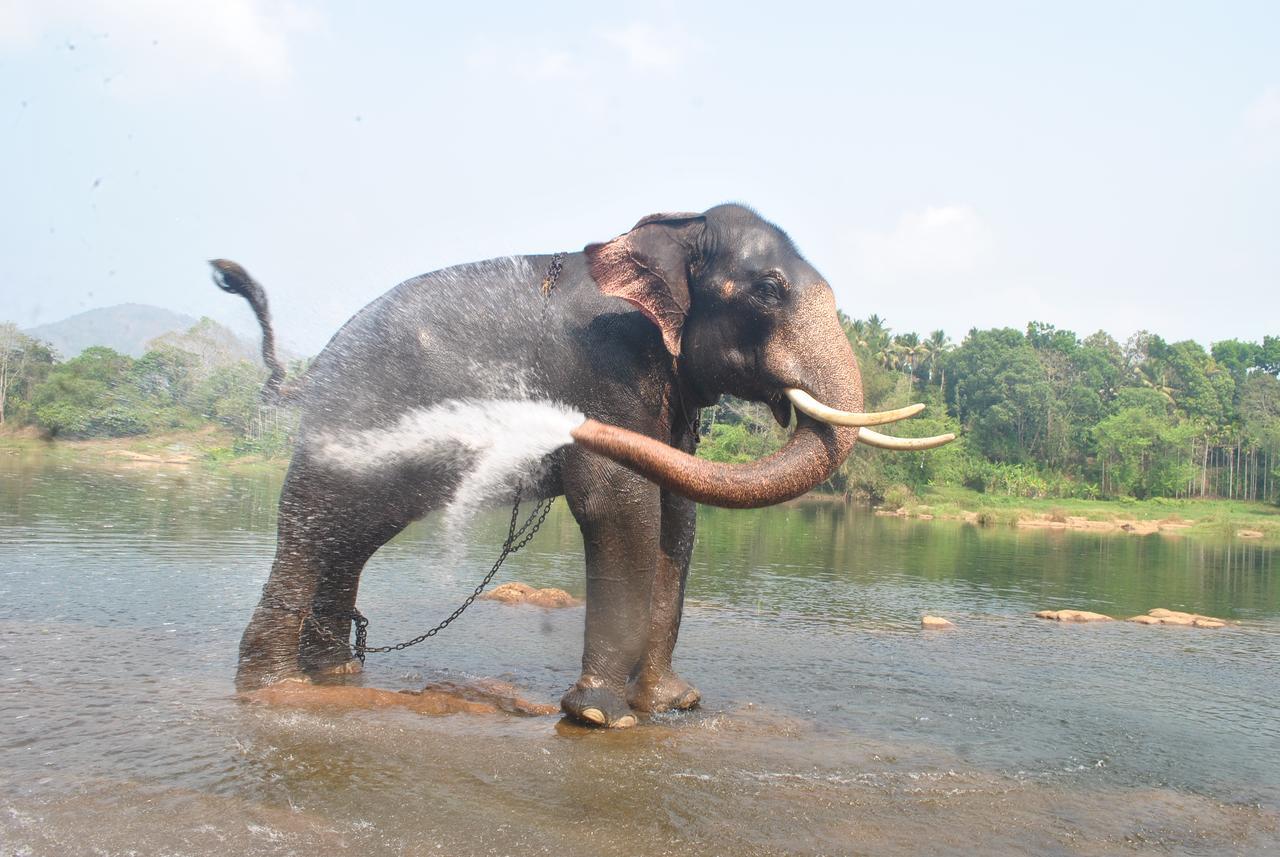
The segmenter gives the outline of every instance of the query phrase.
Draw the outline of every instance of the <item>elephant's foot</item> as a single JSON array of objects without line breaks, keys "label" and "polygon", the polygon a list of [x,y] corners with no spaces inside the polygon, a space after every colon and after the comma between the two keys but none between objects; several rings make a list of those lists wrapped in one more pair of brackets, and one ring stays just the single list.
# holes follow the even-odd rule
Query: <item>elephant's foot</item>
[{"label": "elephant's foot", "polygon": [[350,631],[350,621],[344,617],[326,617],[322,619],[311,615],[303,625],[299,645],[299,662],[303,671],[316,678],[333,678],[356,674],[362,671],[361,663],[352,656],[352,650],[347,641]]},{"label": "elephant's foot", "polygon": [[313,673],[321,678],[330,677],[339,677],[359,674],[363,672],[363,664],[356,658],[347,658],[349,659],[336,664],[315,669]]},{"label": "elephant's foot", "polygon": [[307,680],[306,673],[298,659],[301,618],[289,612],[259,607],[255,611],[240,643],[239,660],[235,682],[238,691],[251,691],[285,680]]},{"label": "elephant's foot", "polygon": [[257,692],[276,685],[311,685],[315,683],[311,677],[300,671],[294,671],[265,674],[251,672],[247,673],[242,670],[237,673],[235,684],[237,692],[242,695],[252,696]]},{"label": "elephant's foot", "polygon": [[667,670],[652,678],[642,675],[628,686],[628,702],[633,709],[648,713],[654,713],[671,710],[687,710],[695,707],[699,704],[701,697],[700,691],[673,671]]},{"label": "elephant's foot", "polygon": [[637,720],[623,694],[604,686],[601,680],[584,675],[561,699],[561,708],[564,713],[586,724],[611,728],[627,728],[636,725]]}]

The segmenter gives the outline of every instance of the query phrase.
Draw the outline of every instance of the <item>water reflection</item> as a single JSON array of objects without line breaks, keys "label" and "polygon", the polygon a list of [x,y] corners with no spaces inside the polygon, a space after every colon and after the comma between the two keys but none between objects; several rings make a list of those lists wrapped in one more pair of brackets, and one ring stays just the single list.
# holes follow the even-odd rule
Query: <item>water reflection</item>
[{"label": "water reflection", "polygon": [[[1280,601],[1275,549],[1258,544],[1163,537],[978,527],[954,522],[918,521],[873,516],[855,507],[822,502],[748,513],[705,508],[701,514],[697,569],[691,591],[696,597],[723,598],[739,605],[752,602],[775,609],[811,609],[824,615],[865,620],[903,618],[901,609],[873,598],[876,592],[914,593],[905,617],[914,620],[932,602],[972,612],[1019,614],[1023,611],[1063,605],[1128,617],[1156,606],[1180,607],[1237,619],[1274,617]],[[855,593],[857,604],[845,605],[838,598]]]},{"label": "water reflection", "polygon": [[[18,457],[0,463],[0,775],[0,838],[13,853],[286,853],[304,850],[375,853],[836,853],[1015,853],[1109,853],[1152,842],[1179,853],[1262,850],[1275,844],[1280,787],[1280,734],[1269,697],[1280,682],[1280,596],[1274,551],[1255,543],[1000,529],[879,518],[842,506],[812,503],[756,512],[703,511],[679,656],[681,668],[704,692],[707,708],[622,734],[591,733],[544,719],[426,718],[398,712],[323,715],[240,706],[230,698],[235,644],[271,560],[278,475],[261,472],[95,468]],[[442,676],[501,676],[551,700],[577,676],[582,611],[547,612],[484,603],[429,646],[370,661],[370,684],[410,688]],[[375,643],[411,636],[453,609],[491,560],[503,536],[505,512],[477,521],[471,537],[447,566],[435,521],[414,526],[373,558],[360,591]],[[559,505],[535,541],[509,564],[504,577],[582,592],[580,540],[571,517]],[[1129,625],[1067,627],[1028,618],[1033,608],[1075,607],[1128,616],[1158,605],[1239,619],[1241,627],[1215,632]],[[946,614],[961,627],[945,635],[918,632],[921,612]]]}]

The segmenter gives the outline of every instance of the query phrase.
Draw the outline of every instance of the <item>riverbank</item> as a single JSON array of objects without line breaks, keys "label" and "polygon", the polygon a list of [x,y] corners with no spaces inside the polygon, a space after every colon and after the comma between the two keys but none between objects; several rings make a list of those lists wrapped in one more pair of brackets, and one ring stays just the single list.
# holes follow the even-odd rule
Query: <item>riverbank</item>
[{"label": "riverbank", "polygon": [[946,486],[931,489],[925,496],[911,499],[898,509],[877,508],[877,514],[926,520],[935,519],[960,520],[983,526],[1009,526],[1032,529],[1068,529],[1148,535],[1226,537],[1245,540],[1280,541],[1280,507],[1264,503],[1214,499],[1148,499],[1085,500],[1066,498],[1033,499],[985,494],[963,488]]},{"label": "riverbank", "polygon": [[[1280,507],[1262,503],[1213,499],[1087,500],[1061,498],[1035,499],[985,494],[959,487],[935,487],[922,497],[911,497],[900,508],[877,507],[876,514],[924,520],[958,520],[981,526],[1082,530],[1140,535],[1199,536],[1280,542]],[[48,440],[29,429],[0,432],[0,455],[47,455],[82,466],[130,468],[214,466],[219,468],[285,470],[288,457],[269,458],[236,452],[234,437],[228,432],[208,425],[199,429],[125,438],[70,440]],[[802,501],[839,502],[838,495],[815,493],[808,494]]]},{"label": "riverbank", "polygon": [[103,467],[144,467],[148,466],[185,467],[208,465],[239,468],[260,468],[285,470],[288,458],[265,458],[261,455],[236,452],[234,436],[230,432],[213,426],[205,426],[198,429],[119,438],[73,439],[47,439],[31,428],[0,431],[0,455],[52,457],[79,465]]}]

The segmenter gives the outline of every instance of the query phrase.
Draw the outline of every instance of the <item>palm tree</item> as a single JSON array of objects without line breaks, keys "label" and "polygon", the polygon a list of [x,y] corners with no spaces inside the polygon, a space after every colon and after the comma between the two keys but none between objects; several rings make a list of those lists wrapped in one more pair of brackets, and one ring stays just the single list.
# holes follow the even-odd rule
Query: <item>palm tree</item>
[{"label": "palm tree", "polygon": [[912,332],[895,336],[895,344],[898,354],[898,367],[914,378],[918,360],[923,353],[920,347],[919,338],[916,333]]},{"label": "palm tree", "polygon": [[888,342],[890,330],[884,320],[876,314],[872,314],[866,320],[865,337],[868,347],[875,351],[883,349]]},{"label": "palm tree", "polygon": [[1157,366],[1152,364],[1156,362],[1148,358],[1134,368],[1133,372],[1135,377],[1141,386],[1155,390],[1171,405],[1176,405],[1173,393],[1177,391],[1177,387],[1173,386],[1168,367],[1163,365]]},{"label": "palm tree", "polygon": [[932,382],[935,369],[940,373],[940,386],[945,387],[945,371],[942,367],[942,356],[954,347],[943,330],[934,330],[921,344],[924,356],[924,365],[928,367],[929,372],[928,381]]},{"label": "palm tree", "polygon": [[867,326],[866,322],[860,319],[853,319],[848,322],[845,328],[847,334],[855,346],[865,349],[869,348]]}]

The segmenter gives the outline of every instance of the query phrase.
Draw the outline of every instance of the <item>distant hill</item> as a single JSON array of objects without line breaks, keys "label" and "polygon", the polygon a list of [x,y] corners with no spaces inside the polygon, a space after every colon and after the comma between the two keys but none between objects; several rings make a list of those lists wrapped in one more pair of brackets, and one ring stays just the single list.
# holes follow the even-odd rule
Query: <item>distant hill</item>
[{"label": "distant hill", "polygon": [[73,358],[90,346],[102,345],[135,357],[141,356],[147,349],[148,342],[167,333],[187,331],[197,323],[198,319],[159,307],[133,303],[128,303],[89,310],[56,322],[40,325],[24,331],[27,335],[46,341],[54,347],[62,359]]},{"label": "distant hill", "polygon": [[[257,365],[262,365],[260,346],[238,336],[225,326],[205,316],[184,332],[167,332],[147,343],[147,349],[168,346],[189,352],[197,356],[205,370],[246,360]],[[292,357],[288,352],[280,350],[281,359],[287,361]]]},{"label": "distant hill", "polygon": [[[73,358],[90,346],[105,346],[134,357],[139,357],[149,350],[163,346],[175,347],[196,354],[205,370],[246,359],[258,365],[262,363],[259,343],[239,336],[225,326],[207,317],[197,319],[156,306],[128,303],[86,311],[60,321],[34,327],[24,331],[27,335],[51,343],[62,360]],[[281,348],[280,357],[287,362],[297,356]]]}]

